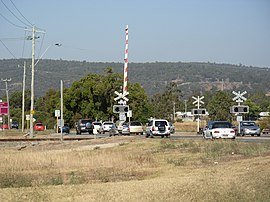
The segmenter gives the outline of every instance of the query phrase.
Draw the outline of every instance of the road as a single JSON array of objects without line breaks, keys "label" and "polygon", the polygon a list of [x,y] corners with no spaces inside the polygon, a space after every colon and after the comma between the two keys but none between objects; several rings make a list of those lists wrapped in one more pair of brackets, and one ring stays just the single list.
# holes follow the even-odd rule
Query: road
[{"label": "road", "polygon": [[[27,138],[20,136],[5,137],[1,137],[0,140],[1,142],[18,141],[40,141],[47,140],[56,141],[60,140],[62,134],[58,134],[54,133],[44,136],[40,136],[38,135],[33,138]],[[71,141],[74,140],[82,140],[87,139],[87,140],[91,139],[100,138],[107,138],[109,137],[109,133],[93,135],[88,135],[90,134],[85,133],[81,135],[77,135],[75,134],[77,133],[73,132],[69,134],[63,134],[63,138],[65,141],[67,140]],[[196,140],[200,139],[203,140],[203,139],[202,135],[198,135],[197,133],[193,132],[177,132],[173,134],[172,134],[170,139],[177,140],[183,139],[184,140]],[[268,135],[263,135],[259,137],[256,136],[252,137],[253,136],[236,137],[236,141],[244,142],[263,143],[270,143],[270,134]],[[140,136],[141,138],[145,138],[145,136]],[[156,138],[161,138],[159,137],[153,137]]]},{"label": "road", "polygon": [[[258,136],[242,136],[244,137],[237,136],[236,139],[237,141],[246,142],[255,142],[260,143],[269,142],[270,144],[270,135],[263,135],[263,136],[256,137]],[[202,135],[198,135],[197,133],[193,132],[177,132],[171,135],[171,139],[200,139],[204,140],[203,139]],[[103,134],[91,135],[86,134],[78,135],[74,134],[76,133],[72,133],[64,136],[73,137],[78,137],[78,136],[83,138],[87,137],[92,138],[104,138],[109,137],[109,134],[107,133]],[[140,136],[143,138],[145,138],[145,136]],[[161,138],[159,137],[153,137],[156,138]]]}]

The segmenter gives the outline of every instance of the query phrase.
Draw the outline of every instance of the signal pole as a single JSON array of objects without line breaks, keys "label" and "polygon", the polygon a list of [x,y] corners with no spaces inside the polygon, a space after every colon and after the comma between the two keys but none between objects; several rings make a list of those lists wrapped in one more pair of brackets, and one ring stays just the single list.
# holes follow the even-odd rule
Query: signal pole
[{"label": "signal pole", "polygon": [[9,99],[8,88],[8,84],[6,84],[12,80],[10,79],[0,79],[4,82],[5,82],[6,89],[4,90],[6,90],[6,94],[8,106],[8,129],[10,129],[10,114]]}]

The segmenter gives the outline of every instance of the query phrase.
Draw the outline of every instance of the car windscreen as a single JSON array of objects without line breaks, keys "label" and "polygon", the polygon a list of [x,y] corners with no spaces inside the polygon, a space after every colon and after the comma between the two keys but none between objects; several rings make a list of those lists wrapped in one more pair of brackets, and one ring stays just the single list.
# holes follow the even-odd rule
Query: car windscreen
[{"label": "car windscreen", "polygon": [[81,123],[84,124],[91,122],[90,120],[82,120]]},{"label": "car windscreen", "polygon": [[156,127],[165,126],[167,126],[167,122],[165,121],[156,121],[155,124]]},{"label": "car windscreen", "polygon": [[113,123],[109,122],[104,122],[103,125],[113,125]]},{"label": "car windscreen", "polygon": [[223,122],[221,123],[214,123],[212,126],[212,128],[232,128],[232,125],[229,123]]},{"label": "car windscreen", "polygon": [[92,123],[95,125],[97,125],[101,126],[103,124],[96,122]]},{"label": "car windscreen", "polygon": [[242,122],[242,125],[245,126],[256,126],[256,123],[254,122]]}]

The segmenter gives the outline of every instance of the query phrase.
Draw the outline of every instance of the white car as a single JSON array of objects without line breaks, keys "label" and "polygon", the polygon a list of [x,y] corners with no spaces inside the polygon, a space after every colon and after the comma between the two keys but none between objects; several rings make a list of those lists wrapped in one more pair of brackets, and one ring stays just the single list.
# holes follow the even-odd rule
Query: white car
[{"label": "white car", "polygon": [[105,132],[109,132],[112,127],[114,124],[114,123],[110,121],[106,121],[102,123],[103,135]]},{"label": "white car", "polygon": [[97,133],[102,133],[103,132],[102,123],[98,121],[96,121],[92,123],[94,126],[94,131],[95,129]]},{"label": "white car", "polygon": [[137,121],[133,121],[129,122],[129,130],[130,134],[135,134],[142,135],[143,133],[143,126],[141,122]]},{"label": "white car", "polygon": [[227,139],[235,139],[236,133],[234,129],[233,130],[232,125],[230,122],[224,121],[213,121],[203,132],[203,137],[205,138],[216,139],[220,138]]},{"label": "white car", "polygon": [[153,119],[152,121],[151,119],[146,128],[146,137],[162,136],[161,137],[163,138],[165,135],[167,138],[170,137],[171,132],[169,122],[167,120],[163,119]]}]

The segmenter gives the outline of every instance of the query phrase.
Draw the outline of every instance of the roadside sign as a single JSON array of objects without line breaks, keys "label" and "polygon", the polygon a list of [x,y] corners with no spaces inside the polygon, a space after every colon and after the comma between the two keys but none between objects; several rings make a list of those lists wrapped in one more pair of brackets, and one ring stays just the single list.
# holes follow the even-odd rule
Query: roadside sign
[{"label": "roadside sign", "polygon": [[64,120],[63,119],[59,119],[58,122],[58,127],[63,127],[64,125]]},{"label": "roadside sign", "polygon": [[55,117],[60,117],[60,110],[55,110]]},{"label": "roadside sign", "polygon": [[119,120],[122,121],[126,121],[126,117],[125,113],[119,113]]},{"label": "roadside sign", "polygon": [[8,115],[8,110],[9,106],[8,108],[8,103],[6,102],[0,102],[0,114],[3,115]]},{"label": "roadside sign", "polygon": [[26,120],[29,121],[30,119],[30,115],[26,115]]},{"label": "roadside sign", "polygon": [[237,121],[239,122],[243,121],[243,120],[242,116],[237,116]]},{"label": "roadside sign", "polygon": [[132,110],[129,110],[127,114],[127,117],[132,117]]}]

